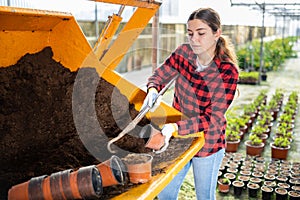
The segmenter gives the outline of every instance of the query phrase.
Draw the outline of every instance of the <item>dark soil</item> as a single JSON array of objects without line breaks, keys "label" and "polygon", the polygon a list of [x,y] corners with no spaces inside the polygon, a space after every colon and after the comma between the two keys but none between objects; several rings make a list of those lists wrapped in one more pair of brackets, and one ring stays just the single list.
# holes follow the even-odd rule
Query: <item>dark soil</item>
[{"label": "dark soil", "polygon": [[[26,54],[14,65],[0,68],[0,163],[0,199],[6,199],[8,190],[12,186],[29,180],[30,178],[53,173],[67,169],[77,169],[83,166],[98,164],[111,157],[110,152],[106,149],[107,141],[117,136],[120,132],[138,113],[123,94],[116,88],[98,75],[95,69],[91,67],[82,68],[78,71],[72,72],[51,58],[53,54],[51,47],[47,47],[37,54]],[[145,147],[144,139],[138,138],[139,128],[151,122],[145,117],[135,129],[116,142],[119,158],[129,153],[148,153],[153,155],[153,175],[162,172],[164,168],[180,155],[190,146],[192,139],[172,139],[168,149],[161,154],[155,154]],[[129,182],[124,185],[104,188],[102,199],[108,199],[133,187]]]}]

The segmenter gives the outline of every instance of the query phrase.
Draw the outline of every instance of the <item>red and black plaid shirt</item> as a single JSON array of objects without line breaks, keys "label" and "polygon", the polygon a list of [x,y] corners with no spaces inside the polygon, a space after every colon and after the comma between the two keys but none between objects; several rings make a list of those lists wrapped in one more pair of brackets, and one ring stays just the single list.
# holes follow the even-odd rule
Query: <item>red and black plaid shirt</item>
[{"label": "red and black plaid shirt", "polygon": [[149,78],[147,88],[154,87],[159,90],[167,83],[179,72],[180,74],[176,81],[174,94],[173,107],[182,112],[185,115],[189,118],[177,122],[179,135],[186,135],[204,131],[205,143],[203,147],[196,155],[202,157],[208,156],[218,151],[226,146],[225,139],[226,120],[224,115],[233,100],[237,86],[238,76],[237,67],[229,62],[222,62],[218,59],[214,59],[214,62],[207,68],[199,72],[196,71],[196,61],[197,57],[192,50],[189,44],[183,44],[176,49],[164,63],[161,67],[157,68],[153,75]]}]

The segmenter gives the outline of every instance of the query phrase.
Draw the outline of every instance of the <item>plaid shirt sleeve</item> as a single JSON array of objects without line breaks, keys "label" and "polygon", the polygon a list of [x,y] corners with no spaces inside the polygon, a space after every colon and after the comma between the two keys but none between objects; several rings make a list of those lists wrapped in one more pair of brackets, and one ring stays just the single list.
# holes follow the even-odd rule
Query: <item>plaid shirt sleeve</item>
[{"label": "plaid shirt sleeve", "polygon": [[173,106],[184,114],[189,117],[188,119],[179,121],[177,123],[179,129],[178,134],[182,136],[204,131],[205,139],[205,143],[202,149],[196,155],[202,157],[210,155],[225,147],[225,136],[226,120],[224,115],[233,100],[236,89],[238,77],[238,72],[235,66],[228,62],[221,62],[215,58],[213,65],[200,72],[195,71],[196,68],[194,63],[196,58],[192,51],[188,45],[182,45],[165,61],[164,65],[156,70],[153,76],[149,78],[148,87],[156,87],[159,91],[166,82],[174,76],[178,71],[180,74],[175,85],[175,89]]}]

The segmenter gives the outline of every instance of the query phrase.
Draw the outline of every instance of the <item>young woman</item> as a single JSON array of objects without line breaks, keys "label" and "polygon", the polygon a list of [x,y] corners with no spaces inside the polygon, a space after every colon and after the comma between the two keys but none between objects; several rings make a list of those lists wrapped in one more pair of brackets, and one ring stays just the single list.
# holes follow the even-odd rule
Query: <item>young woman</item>
[{"label": "young woman", "polygon": [[233,100],[236,90],[238,78],[238,69],[236,56],[228,41],[221,35],[221,27],[220,18],[217,12],[210,8],[202,8],[193,12],[188,19],[187,24],[187,30],[189,43],[180,45],[166,60],[161,67],[157,68],[154,73],[148,80],[148,93],[143,103],[153,106],[153,99],[164,85],[175,76],[179,73],[179,77],[176,79],[173,103],[173,107],[180,111],[188,117],[188,119],[166,124],[163,127],[161,133],[166,136],[165,143],[168,143],[171,137],[197,136],[199,132],[204,132],[205,144],[201,149],[193,158],[176,176],[157,197],[160,199],[172,200],[177,198],[183,180],[191,165],[193,169],[197,199],[206,200],[211,200],[215,199],[215,193],[217,182],[217,175],[225,150],[225,132],[226,124],[225,113]]}]

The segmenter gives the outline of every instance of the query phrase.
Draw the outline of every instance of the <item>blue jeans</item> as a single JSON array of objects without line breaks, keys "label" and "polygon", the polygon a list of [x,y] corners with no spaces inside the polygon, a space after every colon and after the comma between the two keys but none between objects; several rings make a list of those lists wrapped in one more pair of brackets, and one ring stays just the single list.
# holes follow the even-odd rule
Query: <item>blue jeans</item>
[{"label": "blue jeans", "polygon": [[225,153],[225,148],[216,153],[207,157],[195,157],[187,163],[184,167],[173,179],[159,194],[158,197],[161,200],[176,200],[181,186],[188,171],[191,165],[193,166],[193,172],[195,185],[196,195],[198,200],[215,200],[216,198],[215,194],[217,185],[218,171]]}]

